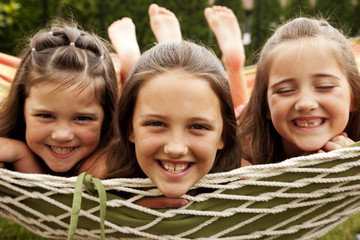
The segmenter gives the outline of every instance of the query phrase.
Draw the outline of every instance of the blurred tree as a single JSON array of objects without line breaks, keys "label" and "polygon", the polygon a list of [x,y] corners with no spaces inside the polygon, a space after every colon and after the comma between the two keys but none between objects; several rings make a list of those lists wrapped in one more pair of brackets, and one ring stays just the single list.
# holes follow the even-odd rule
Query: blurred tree
[{"label": "blurred tree", "polygon": [[284,11],[284,15],[285,19],[291,19],[295,17],[306,17],[313,16],[314,10],[311,8],[309,0],[288,0],[285,6]]},{"label": "blurred tree", "polygon": [[254,63],[255,60],[253,54],[262,47],[265,42],[273,33],[273,31],[280,22],[284,21],[284,19],[282,11],[283,10],[280,4],[280,0],[254,0],[254,6],[252,15],[251,30],[251,36],[252,40],[251,44],[246,47],[246,53],[248,57],[249,63]]},{"label": "blurred tree", "polygon": [[[155,41],[149,22],[148,9],[149,5],[154,2],[173,11],[179,20],[184,39],[191,39],[212,47],[219,57],[219,50],[214,36],[207,24],[203,11],[209,4],[209,0],[182,0],[181,4],[176,0],[85,0],[81,1],[75,0],[60,0],[56,1],[44,0],[1,0],[0,7],[0,42],[0,52],[17,55],[21,49],[22,40],[42,28],[46,22],[56,17],[75,19],[86,31],[92,31],[107,39],[107,27],[114,21],[126,16],[132,18],[136,26],[137,39],[142,51],[151,47]],[[283,15],[279,0],[254,0],[254,6],[251,17],[251,30],[252,43],[245,48],[249,65],[255,62],[251,54],[261,47],[266,39],[272,34],[272,29],[286,18],[290,18],[306,14],[308,9],[308,0],[289,0]],[[355,7],[359,10],[352,15],[352,10],[349,0],[342,1],[338,0],[331,1],[317,0],[316,12],[326,17],[331,17],[330,22],[336,23],[335,27],[343,27],[346,33],[351,30],[352,34],[358,33],[360,29],[360,15],[355,13],[360,11],[359,4]],[[244,7],[241,0],[212,0],[213,4],[226,6],[232,9],[236,15],[240,24],[245,21]],[[9,5],[13,16],[9,18],[12,25],[4,24],[3,16],[8,16],[4,9],[3,5]]]},{"label": "blurred tree", "polygon": [[14,21],[14,17],[18,14],[18,11],[21,5],[17,2],[13,1],[8,2],[10,3],[4,3],[0,2],[0,33],[3,27],[10,26],[12,25]]},{"label": "blurred tree", "polygon": [[[45,12],[43,1],[37,0],[15,0],[19,7],[17,13],[11,26],[7,26],[3,28],[0,34],[0,42],[2,43],[0,46],[0,52],[9,53],[7,54],[15,55],[19,54],[22,48],[21,44],[23,43],[25,39],[44,26],[44,24],[49,20],[43,18],[53,14],[58,3],[54,1],[50,1],[48,5],[46,5],[46,10],[49,15],[47,16],[44,15],[44,10]],[[14,2],[14,0],[11,0],[7,3]]]},{"label": "blurred tree", "polygon": [[360,3],[357,3],[354,9],[353,15],[352,18],[351,26],[352,26],[351,30],[352,36],[358,36],[360,33]]},{"label": "blurred tree", "polygon": [[330,24],[336,28],[341,29],[346,34],[350,34],[353,23],[352,25],[353,8],[351,4],[351,0],[341,0],[325,1],[317,0],[315,6],[315,10],[318,14],[317,15],[322,17],[328,20]]}]

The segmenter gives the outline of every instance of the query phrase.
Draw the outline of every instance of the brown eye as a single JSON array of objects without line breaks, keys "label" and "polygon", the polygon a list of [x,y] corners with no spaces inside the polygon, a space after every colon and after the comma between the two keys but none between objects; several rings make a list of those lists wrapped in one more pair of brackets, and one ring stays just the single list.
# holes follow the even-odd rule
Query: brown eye
[{"label": "brown eye", "polygon": [[80,121],[90,121],[93,119],[91,117],[83,116],[79,116],[75,118],[75,120]]},{"label": "brown eye", "polygon": [[36,116],[40,117],[41,118],[47,119],[52,118],[54,118],[54,116],[50,114],[37,114]]},{"label": "brown eye", "polygon": [[191,126],[192,129],[199,130],[207,130],[211,129],[207,126],[202,124],[195,124]]},{"label": "brown eye", "polygon": [[145,125],[157,127],[164,126],[164,124],[162,122],[154,121],[153,122],[149,122]]}]

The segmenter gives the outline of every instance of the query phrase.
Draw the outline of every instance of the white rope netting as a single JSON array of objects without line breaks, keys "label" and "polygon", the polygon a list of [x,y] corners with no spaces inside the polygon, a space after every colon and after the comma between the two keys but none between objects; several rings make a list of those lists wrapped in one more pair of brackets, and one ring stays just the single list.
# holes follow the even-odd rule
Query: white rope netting
[{"label": "white rope netting", "polygon": [[[191,202],[186,206],[174,209],[154,210],[134,204],[135,201],[145,196],[157,196],[161,194],[149,179],[110,179],[101,181],[107,192],[105,227],[106,239],[235,239],[313,239],[323,235],[352,215],[360,212],[360,146],[340,149],[332,152],[294,158],[279,163],[244,167],[228,172],[207,175],[192,188],[203,190],[197,196],[183,195]],[[37,234],[47,238],[64,239],[68,235],[73,194],[77,177],[66,178],[40,174],[26,174],[0,169],[0,215],[16,222]],[[73,239],[100,239],[100,201],[96,191],[92,193],[84,190],[78,225]],[[133,195],[129,200],[116,196],[117,191]]]}]

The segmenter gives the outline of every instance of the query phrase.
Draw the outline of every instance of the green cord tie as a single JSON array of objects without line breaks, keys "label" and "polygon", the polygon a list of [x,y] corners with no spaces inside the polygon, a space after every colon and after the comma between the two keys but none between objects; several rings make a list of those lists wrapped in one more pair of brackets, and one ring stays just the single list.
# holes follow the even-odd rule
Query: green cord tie
[{"label": "green cord tie", "polygon": [[72,239],[77,227],[78,220],[81,207],[82,195],[83,190],[82,187],[84,185],[86,191],[91,195],[95,195],[95,191],[94,184],[96,188],[99,196],[100,202],[100,218],[101,240],[105,240],[105,228],[104,224],[106,213],[106,192],[104,187],[101,182],[99,178],[94,178],[89,174],[83,171],[77,178],[75,186],[72,207],[70,222],[70,226],[68,236],[68,240]]}]

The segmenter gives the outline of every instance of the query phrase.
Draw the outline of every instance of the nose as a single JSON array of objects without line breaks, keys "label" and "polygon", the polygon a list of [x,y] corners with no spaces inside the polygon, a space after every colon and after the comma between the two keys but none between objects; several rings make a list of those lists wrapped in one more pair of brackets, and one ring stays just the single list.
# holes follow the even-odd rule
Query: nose
[{"label": "nose", "polygon": [[185,137],[180,133],[172,133],[167,140],[167,141],[164,147],[164,152],[173,158],[178,158],[187,154],[188,152],[188,146],[187,146]]},{"label": "nose", "polygon": [[71,127],[66,124],[59,124],[53,131],[51,137],[55,140],[63,142],[67,141],[71,141],[74,137],[74,134],[71,128]]},{"label": "nose", "polygon": [[299,93],[299,96],[295,105],[295,110],[300,111],[308,112],[317,108],[318,107],[318,103],[315,96],[314,97],[314,93],[311,93],[307,91],[303,91]]}]

